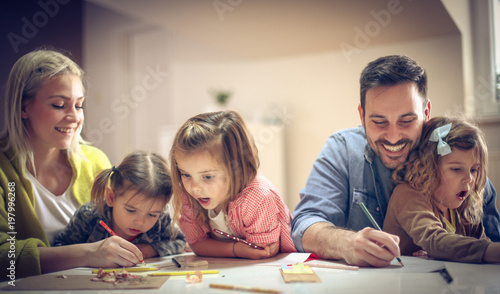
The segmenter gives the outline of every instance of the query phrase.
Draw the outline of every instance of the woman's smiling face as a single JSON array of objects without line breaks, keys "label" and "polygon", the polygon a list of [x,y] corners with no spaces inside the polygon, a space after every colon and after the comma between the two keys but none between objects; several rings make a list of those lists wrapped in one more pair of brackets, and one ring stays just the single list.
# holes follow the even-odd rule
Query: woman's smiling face
[{"label": "woman's smiling face", "polygon": [[223,165],[215,160],[215,159],[208,151],[200,151],[185,154],[179,151],[175,152],[175,158],[182,181],[183,186],[190,196],[197,200],[204,209],[214,209],[218,212],[228,197],[227,192],[227,176]]},{"label": "woman's smiling face", "polygon": [[35,96],[24,108],[22,112],[22,117],[30,135],[31,142],[39,148],[41,147],[65,149],[69,147],[73,138],[77,133],[83,122],[84,118],[83,108],[84,96],[83,86],[80,78],[74,75],[68,75],[64,74],[47,80],[37,92]]}]

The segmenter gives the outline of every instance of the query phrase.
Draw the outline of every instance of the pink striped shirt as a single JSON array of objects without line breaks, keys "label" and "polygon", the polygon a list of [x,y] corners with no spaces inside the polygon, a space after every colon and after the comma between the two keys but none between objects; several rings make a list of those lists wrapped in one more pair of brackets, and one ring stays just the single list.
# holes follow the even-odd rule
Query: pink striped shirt
[{"label": "pink striped shirt", "polygon": [[[272,243],[280,240],[280,252],[296,252],[294,244],[291,238],[291,225],[292,215],[274,185],[263,176],[259,174],[255,179],[251,181],[247,187],[240,192],[234,201],[229,202],[228,209],[228,225],[235,234],[239,237],[253,243]],[[191,197],[184,194],[180,220],[180,228],[184,233],[189,244],[194,244],[201,240],[209,238],[210,226],[206,223],[196,223],[196,217],[199,212],[197,209],[190,206],[187,197]]]}]

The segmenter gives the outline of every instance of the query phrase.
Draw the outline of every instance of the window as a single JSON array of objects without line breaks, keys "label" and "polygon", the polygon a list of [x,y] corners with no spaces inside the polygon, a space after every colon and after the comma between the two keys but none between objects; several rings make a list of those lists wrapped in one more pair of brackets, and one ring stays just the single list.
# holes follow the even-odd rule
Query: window
[{"label": "window", "polygon": [[474,81],[474,97],[468,101],[473,101],[474,114],[479,118],[489,118],[500,119],[500,0],[489,0],[485,1],[470,1],[471,15],[472,41]]},{"label": "window", "polygon": [[[495,72],[496,80],[495,78],[496,86],[496,102],[500,104],[500,0],[492,0],[492,6],[493,36],[494,55],[495,65]],[[500,108],[499,111],[500,114]]]}]

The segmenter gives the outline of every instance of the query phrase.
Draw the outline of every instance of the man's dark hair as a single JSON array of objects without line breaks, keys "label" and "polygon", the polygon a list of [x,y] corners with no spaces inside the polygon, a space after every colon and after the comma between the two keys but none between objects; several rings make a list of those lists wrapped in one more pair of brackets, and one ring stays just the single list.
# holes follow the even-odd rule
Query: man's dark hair
[{"label": "man's dark hair", "polygon": [[423,104],[427,103],[427,75],[425,69],[420,66],[412,59],[403,55],[392,55],[390,56],[381,57],[369,63],[364,69],[361,74],[360,81],[360,101],[363,111],[365,111],[366,92],[370,89],[382,86],[392,86],[408,82],[412,82],[416,83],[419,92],[423,99]]}]

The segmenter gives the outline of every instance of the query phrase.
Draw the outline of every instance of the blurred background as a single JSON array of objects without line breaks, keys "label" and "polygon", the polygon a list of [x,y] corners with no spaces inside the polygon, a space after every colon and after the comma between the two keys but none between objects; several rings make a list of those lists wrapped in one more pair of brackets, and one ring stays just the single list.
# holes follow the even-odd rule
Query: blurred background
[{"label": "blurred background", "polygon": [[490,153],[489,176],[496,188],[500,189],[500,109],[496,89],[495,52],[500,46],[495,46],[495,21],[500,19],[496,8],[500,0],[310,0],[216,0],[212,1],[150,0],[47,0],[31,1],[1,0],[0,5],[0,84],[2,92],[10,69],[19,56],[42,46],[68,51],[86,72],[88,81],[85,111],[85,138],[106,152],[113,164],[119,163],[126,154],[135,149],[154,151],[168,156],[172,138],[179,126],[190,117],[202,112],[223,109],[232,109],[242,113],[253,133],[261,155],[261,172],[277,186],[292,212],[299,199],[299,191],[305,184],[313,163],[329,135],[341,129],[357,126],[360,122],[357,110],[359,99],[359,74],[368,62],[385,55],[402,54],[410,56],[427,69],[429,78],[428,96],[432,104],[432,116],[465,113],[477,120],[486,134]]}]

